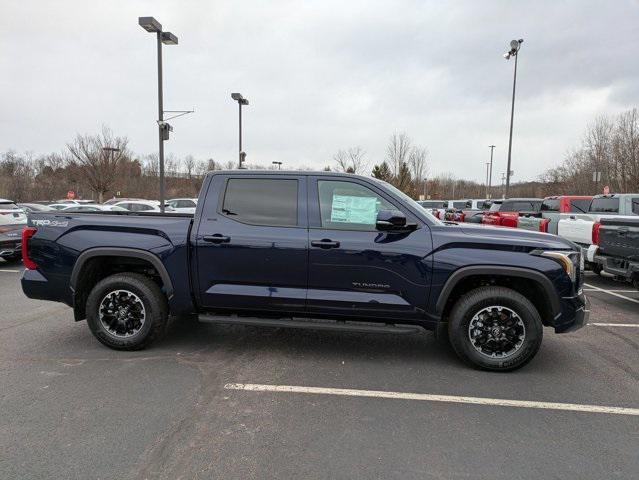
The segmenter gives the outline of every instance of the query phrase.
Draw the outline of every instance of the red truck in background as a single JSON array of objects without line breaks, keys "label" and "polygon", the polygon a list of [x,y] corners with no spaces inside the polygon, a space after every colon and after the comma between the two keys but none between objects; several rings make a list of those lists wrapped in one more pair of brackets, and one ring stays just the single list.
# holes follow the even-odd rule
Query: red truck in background
[{"label": "red truck in background", "polygon": [[492,208],[482,217],[482,224],[497,226],[516,228],[518,224],[519,217],[541,217],[541,205],[544,200],[536,198],[513,198],[509,199],[505,199],[501,205],[497,204],[493,204]]}]

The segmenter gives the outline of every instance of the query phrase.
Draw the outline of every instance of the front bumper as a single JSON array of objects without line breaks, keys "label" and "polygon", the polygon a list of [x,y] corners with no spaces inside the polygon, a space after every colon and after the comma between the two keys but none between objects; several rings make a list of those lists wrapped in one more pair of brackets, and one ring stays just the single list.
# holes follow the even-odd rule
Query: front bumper
[{"label": "front bumper", "polygon": [[590,314],[590,302],[580,289],[580,293],[573,297],[561,297],[561,312],[555,319],[555,333],[564,333],[577,330],[585,326],[588,322]]}]

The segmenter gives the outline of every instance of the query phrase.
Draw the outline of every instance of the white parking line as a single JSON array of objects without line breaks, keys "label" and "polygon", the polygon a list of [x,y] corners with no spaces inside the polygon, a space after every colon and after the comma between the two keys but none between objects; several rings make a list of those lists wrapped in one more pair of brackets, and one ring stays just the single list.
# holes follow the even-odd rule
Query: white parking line
[{"label": "white parking line", "polygon": [[[637,290],[607,290],[611,292],[622,293],[639,293],[639,291]],[[598,291],[598,289],[596,288],[585,288],[582,290],[587,291]]]},{"label": "white parking line", "polygon": [[580,412],[613,414],[639,416],[639,408],[632,408],[562,403],[529,401],[458,396],[411,393],[333,388],[311,387],[281,385],[247,384],[229,383],[223,387],[228,390],[235,390],[265,392],[294,393],[328,395],[356,397],[367,397],[451,403],[483,405],[539,409],[573,411]]},{"label": "white parking line", "polygon": [[635,324],[617,323],[589,323],[589,325],[604,327],[622,327],[639,328],[639,324]]},{"label": "white parking line", "polygon": [[594,289],[594,290],[604,292],[616,297],[624,299],[631,302],[639,304],[639,300],[628,297],[615,292],[615,291],[608,290],[600,288],[590,284],[584,283],[584,286]]},{"label": "white parking line", "polygon": [[18,270],[2,269],[0,269],[0,272],[13,273],[19,273],[22,271]]}]

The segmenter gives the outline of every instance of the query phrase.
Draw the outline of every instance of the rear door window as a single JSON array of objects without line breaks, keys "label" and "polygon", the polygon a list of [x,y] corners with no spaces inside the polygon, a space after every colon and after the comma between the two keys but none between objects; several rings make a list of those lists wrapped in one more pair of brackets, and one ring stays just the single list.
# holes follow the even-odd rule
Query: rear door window
[{"label": "rear door window", "polygon": [[639,198],[631,198],[632,212],[635,215],[639,215]]},{"label": "rear door window", "polygon": [[619,198],[603,197],[599,197],[597,198],[593,198],[589,211],[599,213],[618,213],[619,209]]},{"label": "rear door window", "polygon": [[466,207],[466,203],[468,202],[462,201],[460,202],[453,202],[453,208],[458,209],[462,209]]},{"label": "rear door window", "polygon": [[294,179],[285,179],[233,178],[228,180],[224,197],[221,213],[228,218],[247,224],[269,226],[284,226],[289,227],[298,225],[298,181]]}]

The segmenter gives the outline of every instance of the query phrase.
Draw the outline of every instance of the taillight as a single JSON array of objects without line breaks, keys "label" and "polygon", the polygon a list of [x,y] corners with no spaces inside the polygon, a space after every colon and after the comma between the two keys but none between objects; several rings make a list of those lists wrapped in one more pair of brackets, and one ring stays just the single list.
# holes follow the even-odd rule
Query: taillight
[{"label": "taillight", "polygon": [[22,260],[25,267],[30,270],[34,270],[38,267],[35,262],[29,258],[28,251],[28,242],[31,237],[37,232],[37,229],[33,227],[27,227],[23,229],[21,237],[21,244]]},{"label": "taillight", "polygon": [[465,222],[465,218],[466,214],[465,213],[461,213],[460,215],[459,222]]},{"label": "taillight", "polygon": [[545,218],[544,220],[543,218],[539,224],[539,231],[542,232],[547,233],[548,231],[548,227],[550,220],[551,219]]},{"label": "taillight", "polygon": [[600,223],[595,223],[593,224],[592,233],[592,242],[595,246],[599,244],[599,233],[601,225]]}]

